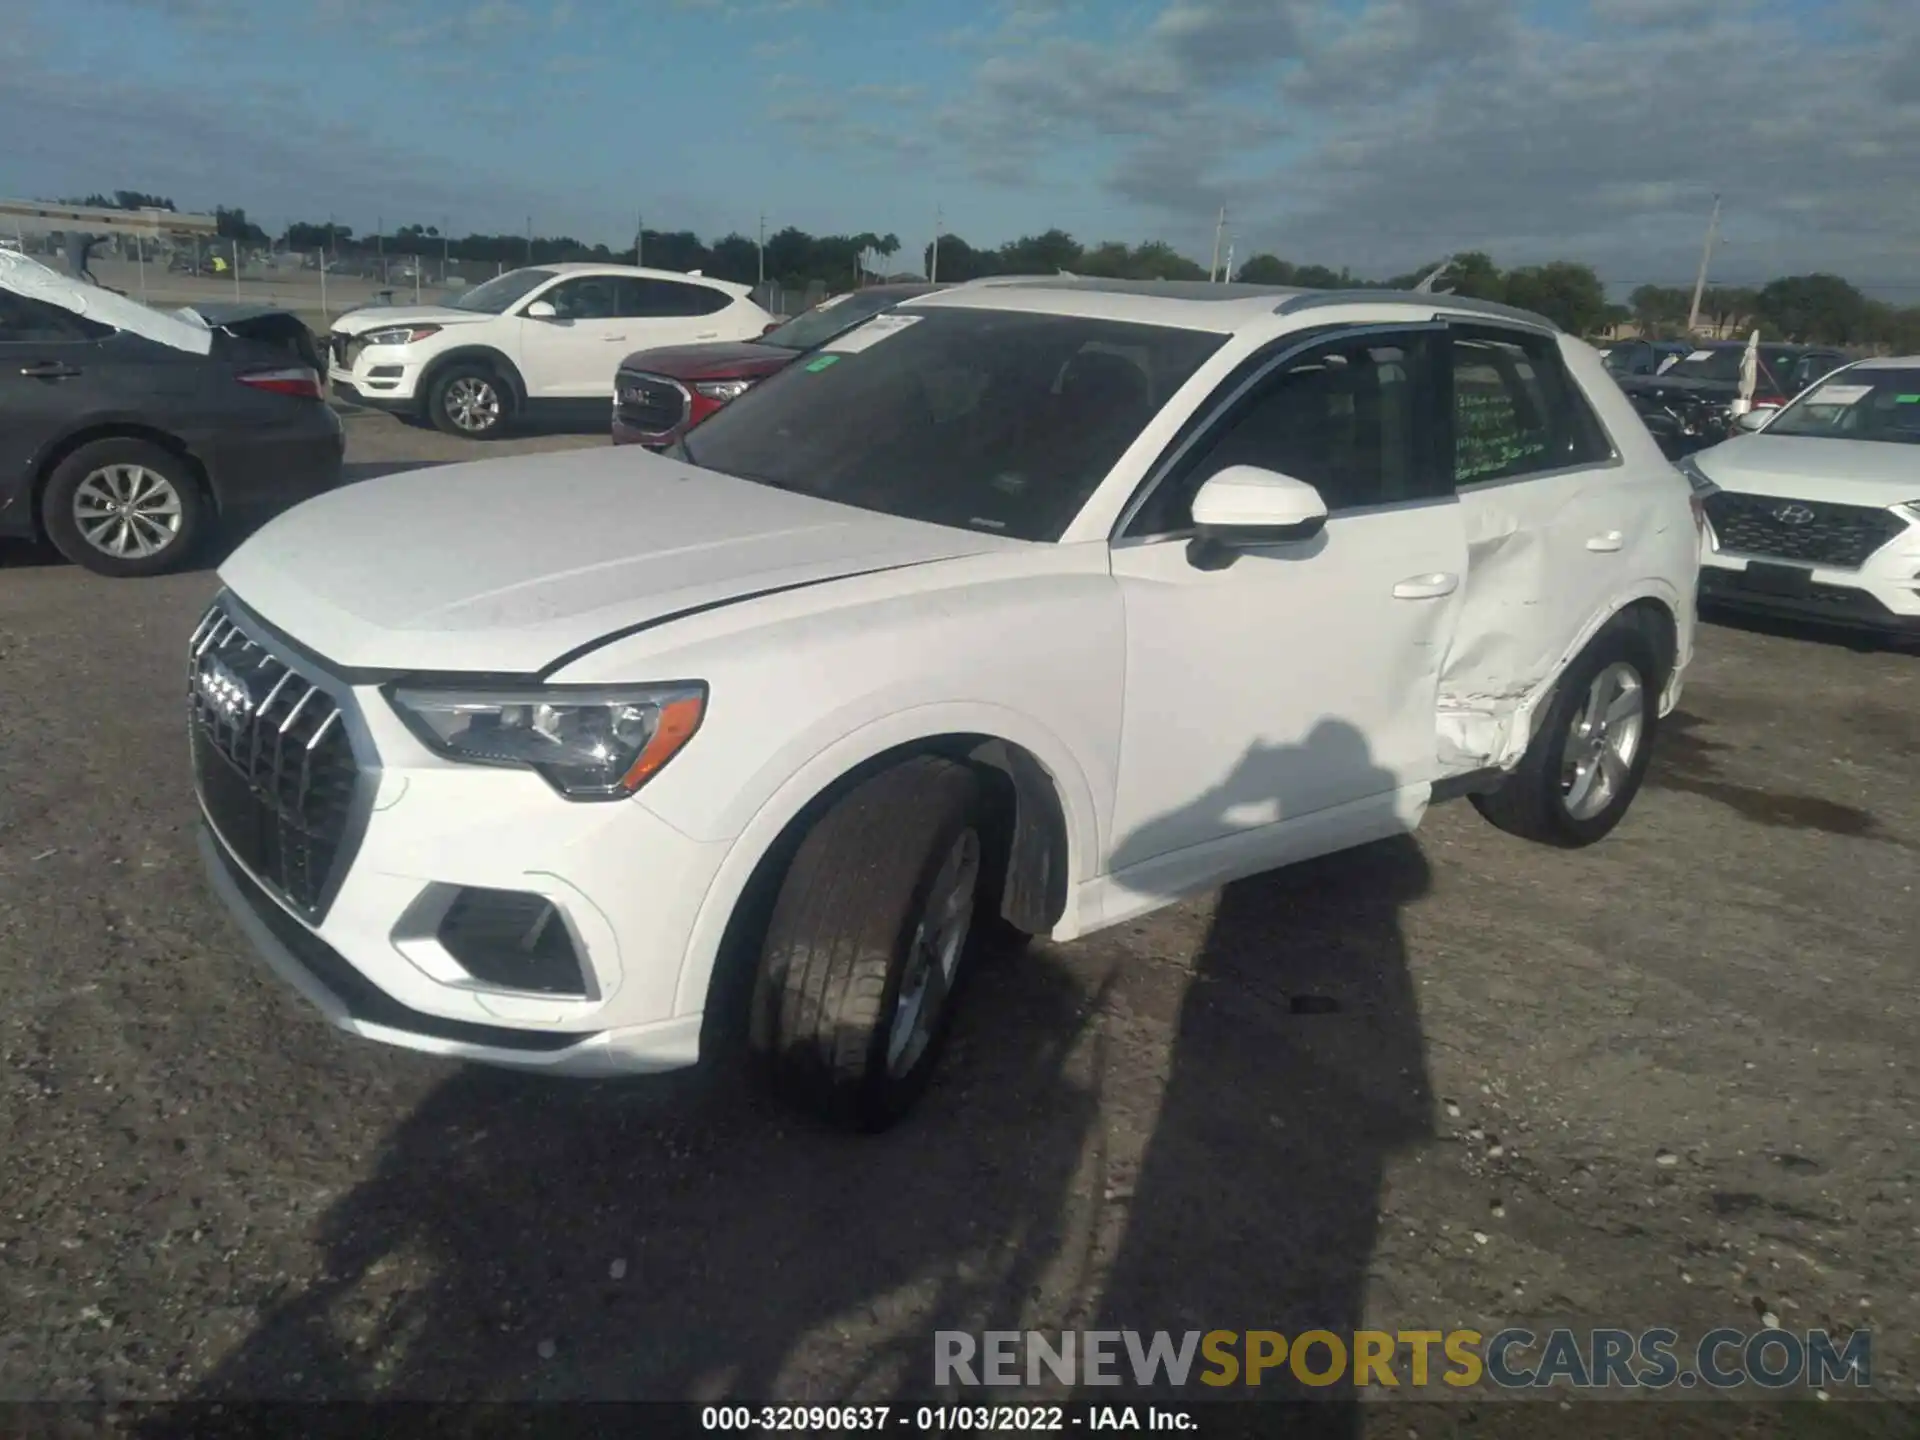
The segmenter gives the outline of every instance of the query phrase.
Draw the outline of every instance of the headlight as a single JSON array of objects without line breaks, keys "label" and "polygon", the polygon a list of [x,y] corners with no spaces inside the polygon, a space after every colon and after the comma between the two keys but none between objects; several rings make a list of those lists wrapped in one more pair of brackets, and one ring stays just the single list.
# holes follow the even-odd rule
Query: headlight
[{"label": "headlight", "polygon": [[568,799],[614,799],[629,796],[664,766],[691,738],[703,719],[707,691],[699,682],[624,689],[555,689],[539,691],[462,691],[399,687],[388,692],[388,699],[412,731],[431,749],[450,758],[476,763],[531,768]]},{"label": "headlight", "polygon": [[715,381],[697,382],[694,387],[699,394],[706,398],[724,403],[734,400],[751,388],[754,382],[749,379],[732,379]]},{"label": "headlight", "polygon": [[438,333],[442,327],[434,325],[393,327],[366,333],[361,338],[366,345],[393,346],[404,346],[424,339]]}]

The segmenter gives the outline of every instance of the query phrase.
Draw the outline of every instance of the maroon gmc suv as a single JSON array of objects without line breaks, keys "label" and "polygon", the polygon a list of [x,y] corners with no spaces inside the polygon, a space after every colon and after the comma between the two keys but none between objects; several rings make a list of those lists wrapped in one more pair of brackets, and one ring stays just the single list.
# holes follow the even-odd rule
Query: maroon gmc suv
[{"label": "maroon gmc suv", "polygon": [[663,347],[633,353],[621,362],[616,375],[611,434],[614,445],[635,444],[661,450],[762,378],[772,375],[805,354],[902,301],[946,287],[923,283],[874,285],[833,297],[752,340]]}]

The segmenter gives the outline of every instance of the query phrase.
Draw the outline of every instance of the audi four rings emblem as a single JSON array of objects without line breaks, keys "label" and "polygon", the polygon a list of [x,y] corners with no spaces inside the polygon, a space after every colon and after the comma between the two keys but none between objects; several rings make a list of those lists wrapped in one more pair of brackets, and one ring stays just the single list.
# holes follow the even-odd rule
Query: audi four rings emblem
[{"label": "audi four rings emblem", "polygon": [[1772,513],[1773,517],[1781,523],[1794,526],[1803,526],[1813,522],[1816,513],[1809,506],[1799,503],[1790,503],[1776,508]]},{"label": "audi four rings emblem", "polygon": [[213,716],[229,725],[235,725],[249,717],[254,709],[254,700],[244,681],[218,658],[209,656],[202,658],[195,672],[194,686],[202,702]]}]

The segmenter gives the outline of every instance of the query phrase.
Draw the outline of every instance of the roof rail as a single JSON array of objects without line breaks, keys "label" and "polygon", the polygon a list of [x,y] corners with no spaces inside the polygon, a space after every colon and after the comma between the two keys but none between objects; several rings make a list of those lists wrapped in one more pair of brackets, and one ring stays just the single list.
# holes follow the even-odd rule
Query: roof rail
[{"label": "roof rail", "polygon": [[1448,294],[1374,289],[1310,291],[1290,297],[1275,307],[1274,314],[1291,314],[1310,309],[1336,305],[1379,303],[1408,304],[1436,310],[1486,315],[1560,334],[1560,327],[1545,316],[1505,304]]}]

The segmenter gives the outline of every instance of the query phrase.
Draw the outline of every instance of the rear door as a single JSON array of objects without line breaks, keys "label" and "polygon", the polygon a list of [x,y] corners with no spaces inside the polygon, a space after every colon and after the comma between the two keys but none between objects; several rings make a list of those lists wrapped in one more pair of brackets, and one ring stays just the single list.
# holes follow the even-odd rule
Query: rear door
[{"label": "rear door", "polygon": [[86,414],[98,408],[110,367],[102,344],[116,333],[110,328],[59,307],[0,288],[0,528],[24,533],[31,523],[28,487],[37,458]]},{"label": "rear door", "polygon": [[754,331],[750,326],[744,331],[727,313],[733,305],[735,296],[715,286],[650,277],[636,277],[624,281],[626,312],[631,318],[635,349],[748,338]]},{"label": "rear door", "polygon": [[1562,359],[1557,337],[1549,331],[1477,321],[1449,324],[1453,475],[1465,532],[1467,563],[1462,610],[1441,680],[1441,733],[1451,764],[1464,770],[1490,761],[1504,737],[1504,723],[1534,686],[1551,674],[1588,619],[1619,590],[1648,509],[1636,488],[1624,482],[1621,462]]}]

